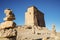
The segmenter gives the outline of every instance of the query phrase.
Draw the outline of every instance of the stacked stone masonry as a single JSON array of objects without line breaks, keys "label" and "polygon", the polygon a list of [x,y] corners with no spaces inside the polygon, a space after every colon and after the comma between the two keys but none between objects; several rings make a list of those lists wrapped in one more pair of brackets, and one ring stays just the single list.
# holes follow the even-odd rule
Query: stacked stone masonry
[{"label": "stacked stone masonry", "polygon": [[1,38],[5,40],[11,40],[9,39],[13,40],[13,38],[17,39],[15,38],[16,36],[16,30],[13,28],[16,27],[16,23],[12,21],[15,20],[15,16],[14,15],[10,9],[7,9],[3,12],[7,15],[6,16],[4,19],[4,23],[3,21],[0,25],[0,40]]},{"label": "stacked stone masonry", "polygon": [[43,27],[45,27],[44,14],[35,7],[33,6],[32,6],[28,8],[26,13],[25,14],[25,25],[31,25],[31,26],[35,25]]}]

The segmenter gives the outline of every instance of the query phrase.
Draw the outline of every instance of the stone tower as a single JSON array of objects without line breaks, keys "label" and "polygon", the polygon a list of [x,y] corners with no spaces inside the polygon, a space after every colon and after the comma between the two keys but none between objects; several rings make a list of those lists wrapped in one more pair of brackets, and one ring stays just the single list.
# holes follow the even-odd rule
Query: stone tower
[{"label": "stone tower", "polygon": [[38,26],[45,27],[44,14],[40,11],[34,6],[32,6],[28,8],[26,13],[25,14],[25,25],[29,25],[33,26],[34,25]]}]

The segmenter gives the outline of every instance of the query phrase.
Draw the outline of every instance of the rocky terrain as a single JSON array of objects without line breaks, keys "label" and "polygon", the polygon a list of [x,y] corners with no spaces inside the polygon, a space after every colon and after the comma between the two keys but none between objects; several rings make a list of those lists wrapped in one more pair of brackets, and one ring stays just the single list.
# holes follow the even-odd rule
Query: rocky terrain
[{"label": "rocky terrain", "polygon": [[[4,22],[0,23],[0,40],[60,40],[60,33],[58,32],[56,32],[56,30],[55,25],[52,25],[52,30],[50,30],[47,28],[46,28],[44,20],[44,14],[41,13],[43,12],[39,12],[37,8],[33,6],[32,6],[30,7],[29,7],[25,15],[25,25],[21,26],[16,25],[16,23],[12,20],[15,20],[15,16],[12,11],[13,10],[9,9],[4,10],[4,12],[6,15],[5,19],[4,17]],[[39,13],[40,13],[40,14],[39,15]]]},{"label": "rocky terrain", "polygon": [[4,17],[4,23],[3,21],[0,25],[0,40],[16,40],[17,31],[13,28],[16,27],[16,23],[12,21],[15,20],[15,16],[14,15],[10,9],[6,9],[4,12],[6,15],[5,19]]}]

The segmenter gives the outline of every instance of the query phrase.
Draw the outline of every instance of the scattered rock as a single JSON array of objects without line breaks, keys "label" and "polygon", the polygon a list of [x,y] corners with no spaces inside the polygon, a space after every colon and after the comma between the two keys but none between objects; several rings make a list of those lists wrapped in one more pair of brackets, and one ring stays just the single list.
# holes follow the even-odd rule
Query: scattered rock
[{"label": "scattered rock", "polygon": [[6,37],[4,38],[8,37],[11,37],[16,36],[16,30],[9,28],[11,29],[0,30],[0,37]]}]

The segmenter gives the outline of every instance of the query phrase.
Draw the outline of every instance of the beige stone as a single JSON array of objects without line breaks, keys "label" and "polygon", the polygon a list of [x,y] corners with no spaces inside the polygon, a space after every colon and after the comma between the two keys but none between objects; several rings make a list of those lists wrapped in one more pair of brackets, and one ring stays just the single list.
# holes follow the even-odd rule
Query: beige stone
[{"label": "beige stone", "polygon": [[0,24],[0,29],[11,28],[16,27],[16,23],[12,21],[6,21]]},{"label": "beige stone", "polygon": [[[37,40],[44,37],[45,36],[50,37],[47,35],[51,35],[49,34],[46,35],[47,28],[46,27],[39,29],[41,27],[37,26],[25,26],[23,27],[16,28],[17,30],[17,40],[28,40],[32,39],[30,40],[35,39],[33,40],[37,39]],[[48,31],[47,34],[49,31],[48,29]],[[38,29],[38,27],[39,27],[39,28]]]},{"label": "beige stone", "polygon": [[7,38],[0,38],[0,40],[10,40]]},{"label": "beige stone", "polygon": [[6,15],[7,16],[11,14],[12,14],[12,10],[10,9],[5,9],[4,12]]},{"label": "beige stone", "polygon": [[51,37],[55,37],[56,36],[56,32],[55,25],[52,25],[51,36]]},{"label": "beige stone", "polygon": [[[5,21],[4,22],[0,24],[0,40],[60,40],[60,33],[57,33],[55,28],[55,24],[52,29],[53,30],[49,30],[45,27],[44,14],[35,7],[33,6],[31,6],[31,8],[30,6],[25,14],[25,25],[21,26],[17,25],[16,27],[16,23],[12,21],[15,20],[15,15],[13,14],[11,9],[7,9],[3,12],[7,15],[6,16],[4,19]],[[15,27],[15,28],[14,29],[14,27]]]},{"label": "beige stone", "polygon": [[14,38],[0,38],[0,40],[16,40],[16,38],[12,37]]},{"label": "beige stone", "polygon": [[11,21],[15,20],[15,17],[9,16],[8,16],[3,19],[6,21]]},{"label": "beige stone", "polygon": [[0,29],[11,28],[16,26],[16,23],[12,21],[15,20],[15,16],[12,12],[11,9],[6,9],[4,12],[6,15],[5,19],[4,17],[5,22],[2,22],[0,25]]},{"label": "beige stone", "polygon": [[15,20],[15,16],[12,12],[11,9],[7,9],[3,12],[7,15],[6,16],[4,19],[6,21],[11,21]]},{"label": "beige stone", "polygon": [[52,31],[55,32],[56,32],[56,30],[55,25],[52,25]]},{"label": "beige stone", "polygon": [[16,31],[17,30],[13,29],[9,28],[11,29],[4,29],[0,30],[0,37],[3,38],[11,37],[16,36]]},{"label": "beige stone", "polygon": [[45,37],[41,40],[47,40],[47,37]]},{"label": "beige stone", "polygon": [[29,25],[33,26],[34,25],[38,26],[45,27],[44,14],[37,9],[36,7],[32,6],[28,8],[26,13],[25,14],[25,25]]}]

